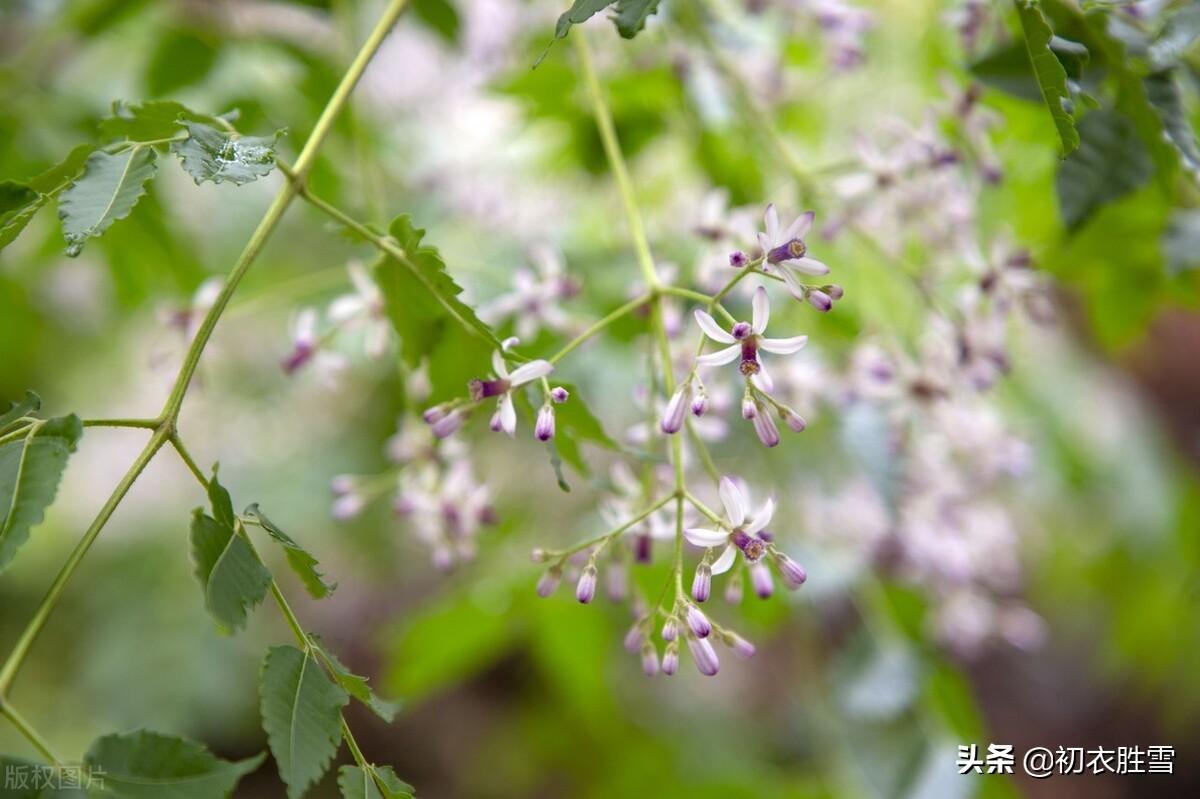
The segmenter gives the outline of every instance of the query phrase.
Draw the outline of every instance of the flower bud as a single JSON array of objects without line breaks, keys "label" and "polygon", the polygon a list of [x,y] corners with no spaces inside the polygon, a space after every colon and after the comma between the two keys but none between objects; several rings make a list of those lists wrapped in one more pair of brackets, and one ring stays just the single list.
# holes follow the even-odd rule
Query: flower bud
[{"label": "flower bud", "polygon": [[797,433],[803,432],[807,426],[807,421],[791,408],[786,406],[781,406],[779,412],[782,419],[790,430]]},{"label": "flower bud", "polygon": [[335,520],[342,521],[347,521],[359,515],[366,505],[366,499],[363,495],[356,493],[349,493],[337,498],[333,505],[332,511],[332,515]]},{"label": "flower bud", "polygon": [[706,638],[689,637],[687,641],[689,649],[699,671],[706,676],[715,676],[719,670],[719,659],[710,641]]},{"label": "flower bud", "polygon": [[779,570],[788,587],[794,590],[800,587],[807,580],[807,575],[803,567],[787,555],[782,553],[776,552],[774,556],[775,563]]},{"label": "flower bud", "polygon": [[756,647],[750,642],[736,633],[729,631],[725,631],[722,637],[723,643],[730,648],[740,657],[747,659],[751,658],[756,652]]},{"label": "flower bud", "polygon": [[624,561],[612,561],[606,572],[606,592],[609,599],[614,602],[623,602],[628,594],[628,574]]},{"label": "flower bud", "polygon": [[530,554],[531,561],[534,563],[544,563],[549,557],[549,553],[544,548],[538,547],[532,550]]},{"label": "flower bud", "polygon": [[637,652],[641,649],[646,637],[644,629],[644,619],[638,619],[632,626],[627,633],[624,639],[623,643],[626,650],[631,653]]},{"label": "flower bud", "polygon": [[743,418],[749,420],[754,419],[758,414],[758,408],[751,394],[747,391],[743,398],[741,405],[741,413]]},{"label": "flower bud", "polygon": [[583,604],[587,604],[591,602],[595,595],[597,580],[597,570],[594,564],[589,563],[583,570],[578,581],[576,591],[576,597],[579,602]]},{"label": "flower bud", "polygon": [[806,298],[809,304],[817,310],[823,312],[831,310],[833,303],[832,297],[819,289],[810,289],[807,293]]},{"label": "flower bud", "polygon": [[651,536],[645,533],[641,533],[636,536],[634,542],[634,556],[637,563],[649,563],[651,560],[651,547],[652,541]]},{"label": "flower bud", "polygon": [[555,413],[552,405],[546,404],[541,407],[538,414],[535,426],[535,435],[537,439],[544,442],[552,439],[555,435]]},{"label": "flower bud", "polygon": [[685,382],[678,387],[670,399],[664,412],[661,422],[661,428],[664,433],[669,434],[677,433],[683,426],[685,414],[687,409],[691,391],[691,382]]},{"label": "flower bud", "polygon": [[[456,410],[451,412],[435,421],[431,426],[431,430],[434,436],[438,438],[445,438],[456,432],[462,425],[465,420],[466,416],[464,412]],[[498,418],[493,421],[498,423]]]},{"label": "flower bud", "polygon": [[725,584],[724,597],[726,602],[737,605],[741,603],[743,598],[743,581],[741,572],[732,574]]},{"label": "flower bud", "polygon": [[691,590],[693,598],[698,602],[706,602],[709,598],[711,593],[712,577],[712,571],[710,565],[702,562],[697,566]]},{"label": "flower bud", "polygon": [[767,447],[773,447],[779,444],[780,438],[778,429],[774,421],[770,415],[765,413],[760,413],[755,415],[752,419],[755,431],[763,445]]},{"label": "flower bud", "polygon": [[503,429],[501,413],[498,408],[493,414],[489,422],[489,429],[493,432],[499,432]]},{"label": "flower bud", "polygon": [[354,490],[356,482],[352,475],[344,474],[334,476],[331,480],[330,487],[335,497],[343,496],[350,493]]},{"label": "flower bud", "polygon": [[550,397],[553,402],[559,404],[565,403],[569,397],[569,392],[563,386],[557,386],[551,390]]},{"label": "flower bud", "polygon": [[710,635],[712,631],[712,627],[711,623],[703,612],[695,605],[688,605],[686,616],[688,625],[692,633],[699,638],[705,638]]},{"label": "flower bud", "polygon": [[739,269],[744,268],[749,262],[748,256],[742,251],[738,250],[729,254],[729,263],[731,267]]},{"label": "flower bud", "polygon": [[709,398],[707,392],[701,387],[696,394],[691,403],[691,411],[694,416],[700,417],[709,411]]},{"label": "flower bud", "polygon": [[557,589],[561,580],[562,574],[560,566],[553,566],[545,571],[537,584],[536,591],[539,596],[543,598],[547,598],[553,594]]},{"label": "flower bud", "polygon": [[655,676],[659,670],[659,664],[657,652],[653,645],[648,642],[642,649],[642,668],[646,676]]},{"label": "flower bud", "polygon": [[758,597],[764,599],[769,598],[773,593],[773,581],[768,566],[761,560],[750,565],[750,569],[751,579],[754,590]]},{"label": "flower bud", "polygon": [[661,665],[662,672],[668,676],[672,676],[677,673],[679,661],[677,641],[672,640],[667,646],[665,650]]},{"label": "flower bud", "polygon": [[443,403],[429,408],[424,411],[422,415],[423,420],[428,424],[432,425],[445,417],[448,412],[446,404]]},{"label": "flower bud", "polygon": [[678,624],[676,618],[673,616],[667,619],[663,626],[661,635],[664,640],[669,642],[676,640],[678,633]]},{"label": "flower bud", "polygon": [[836,301],[842,299],[844,295],[844,291],[843,287],[837,284],[827,284],[821,287],[821,291],[827,294],[832,300]]}]

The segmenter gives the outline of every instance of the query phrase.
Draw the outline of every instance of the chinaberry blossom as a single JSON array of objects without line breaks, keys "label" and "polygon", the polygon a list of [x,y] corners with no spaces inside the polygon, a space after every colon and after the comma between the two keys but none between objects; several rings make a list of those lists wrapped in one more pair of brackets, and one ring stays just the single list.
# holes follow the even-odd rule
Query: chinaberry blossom
[{"label": "chinaberry blossom", "polygon": [[387,316],[382,292],[361,263],[352,261],[347,267],[354,291],[335,298],[328,308],[329,321],[338,329],[362,328],[365,336],[365,348],[369,358],[378,359],[385,353],[391,336],[392,326]]},{"label": "chinaberry blossom", "polygon": [[751,323],[738,322],[727,332],[706,311],[696,309],[695,317],[703,332],[709,339],[728,346],[716,352],[697,357],[697,363],[707,366],[728,364],[740,358],[739,371],[758,388],[767,392],[772,390],[773,384],[761,361],[760,350],[785,356],[797,352],[807,343],[807,336],[797,336],[784,339],[772,339],[764,336],[770,313],[769,299],[765,288],[759,287],[755,291],[752,303],[753,310]]},{"label": "chinaberry blossom", "polygon": [[[834,293],[841,293],[841,288],[827,287],[817,288],[803,284],[799,276],[821,276],[829,273],[830,269],[826,264],[808,255],[808,248],[804,238],[811,229],[815,215],[811,211],[801,215],[785,228],[781,228],[777,209],[773,203],[768,205],[764,217],[765,232],[758,232],[757,239],[768,269],[779,274],[795,298],[808,302],[820,310],[827,310],[831,307]],[[820,296],[815,300],[809,298],[813,292],[820,292]],[[733,255],[730,263],[735,264]]]},{"label": "chinaberry blossom", "polygon": [[534,269],[517,269],[513,276],[513,291],[495,299],[480,309],[480,317],[493,325],[512,317],[516,336],[525,339],[531,339],[543,328],[565,333],[570,327],[570,319],[561,307],[561,302],[575,296],[579,290],[579,284],[565,273],[560,255],[550,247],[540,246],[533,249],[530,256]]},{"label": "chinaberry blossom", "polygon": [[511,393],[521,386],[549,375],[553,370],[553,365],[544,360],[536,360],[523,364],[509,373],[503,353],[496,350],[493,354],[493,369],[496,375],[489,379],[475,379],[470,382],[469,387],[471,400],[477,403],[493,397],[497,398],[497,408],[489,424],[490,428],[497,432],[502,431],[511,436],[515,435],[516,423],[516,412]]}]

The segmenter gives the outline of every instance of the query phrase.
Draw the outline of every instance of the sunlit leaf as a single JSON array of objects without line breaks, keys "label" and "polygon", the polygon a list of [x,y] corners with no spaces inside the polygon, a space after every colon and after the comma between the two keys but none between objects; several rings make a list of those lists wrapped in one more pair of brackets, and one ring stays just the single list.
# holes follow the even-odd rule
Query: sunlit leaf
[{"label": "sunlit leaf", "polygon": [[272,137],[252,137],[242,136],[198,122],[184,122],[190,137],[184,140],[172,142],[171,149],[181,160],[183,166],[197,184],[207,181],[218,183],[227,181],[241,186],[267,175],[275,168],[275,146],[282,132],[278,132]]},{"label": "sunlit leaf", "polygon": [[366,678],[355,674],[332,653],[317,636],[309,636],[325,660],[337,683],[353,697],[367,706],[382,719],[390,723],[394,718],[399,709],[399,703],[384,700],[375,695]]},{"label": "sunlit leaf", "polygon": [[95,775],[93,792],[102,797],[118,799],[223,799],[229,796],[241,778],[257,769],[265,757],[265,753],[236,763],[219,759],[200,744],[183,738],[141,730],[132,733],[108,735],[95,740],[85,757],[84,764]]},{"label": "sunlit leaf", "polygon": [[1089,112],[1080,122],[1079,131],[1081,142],[1079,149],[1060,165],[1056,178],[1056,186],[1063,220],[1069,229],[1078,229],[1102,206],[1132,191],[1147,182],[1153,174],[1153,163],[1132,122],[1122,114],[1106,110]]},{"label": "sunlit leaf", "polygon": [[[54,500],[68,458],[74,451],[83,431],[82,424],[78,417],[72,415],[31,424],[26,432],[19,427],[4,434],[14,438],[0,445],[0,572],[10,563],[17,550],[28,538],[30,529],[42,521],[45,510]],[[29,408],[24,402],[17,408]]]},{"label": "sunlit leaf", "polygon": [[1051,48],[1053,33],[1041,12],[1040,4],[1035,0],[1014,0],[1025,38],[1025,44],[1034,75],[1046,105],[1053,119],[1061,141],[1061,155],[1065,157],[1079,146],[1079,135],[1076,131],[1067,84],[1067,74],[1062,64]]},{"label": "sunlit leaf", "polygon": [[298,544],[262,513],[257,504],[252,504],[243,513],[257,520],[270,537],[284,547],[288,564],[301,580],[310,595],[318,599],[328,597],[336,589],[336,584],[325,582],[323,574],[316,569],[318,560]]},{"label": "sunlit leaf", "polygon": [[85,165],[83,174],[60,196],[59,213],[67,246],[66,255],[74,256],[79,254],[88,238],[100,235],[116,221],[127,216],[145,192],[147,182],[155,176],[157,169],[157,153],[151,147],[133,146],[115,154],[99,151],[92,153]]},{"label": "sunlit leaf", "polygon": [[328,679],[312,650],[302,651],[291,646],[277,646],[270,649],[263,665],[260,694],[263,725],[281,777],[286,785],[289,799],[298,799],[327,771],[341,741],[341,711],[350,700],[346,691]]}]

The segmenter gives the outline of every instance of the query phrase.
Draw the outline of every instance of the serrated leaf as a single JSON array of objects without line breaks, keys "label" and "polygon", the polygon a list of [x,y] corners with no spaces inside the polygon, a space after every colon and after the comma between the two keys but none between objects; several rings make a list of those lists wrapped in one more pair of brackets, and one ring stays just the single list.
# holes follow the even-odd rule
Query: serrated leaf
[{"label": "serrated leaf", "polygon": [[643,29],[648,18],[656,13],[660,0],[617,0],[613,21],[617,28],[619,33],[623,38],[630,39]]},{"label": "serrated leaf", "polygon": [[96,149],[90,145],[84,145],[74,149],[63,162],[36,176],[24,183],[12,181],[0,182],[0,250],[13,242],[20,234],[36,214],[51,198],[55,196],[80,172],[86,159]]},{"label": "serrated leaf", "polygon": [[341,740],[341,711],[349,701],[349,694],[326,676],[311,649],[303,652],[291,646],[272,647],[264,661],[260,694],[263,725],[281,777],[287,786],[288,799],[299,799],[327,770]]},{"label": "serrated leaf", "polygon": [[153,148],[134,146],[113,155],[103,151],[93,152],[87,160],[83,173],[60,197],[59,214],[68,246],[65,254],[73,257],[79,254],[88,238],[99,236],[116,221],[127,216],[144,193],[147,182],[153,178],[157,170],[157,155]]},{"label": "serrated leaf", "polygon": [[85,755],[84,764],[96,776],[94,794],[117,799],[223,799],[229,796],[241,778],[257,769],[265,758],[265,754],[235,762],[219,759],[199,743],[183,738],[141,730],[132,733],[107,735],[96,740]]},{"label": "serrated leaf", "polygon": [[581,24],[617,1],[615,0],[574,0],[572,6],[557,19],[555,31],[555,38],[560,39],[565,37],[573,25]]},{"label": "serrated leaf", "polygon": [[256,137],[242,136],[198,122],[183,122],[190,136],[186,140],[172,142],[171,149],[180,159],[184,168],[198,184],[208,181],[219,183],[227,181],[241,186],[267,175],[275,168],[275,146],[283,131],[277,131],[273,137]]},{"label": "serrated leaf", "polygon": [[[338,783],[343,799],[411,799],[415,796],[413,787],[399,779],[390,766],[377,766],[369,765],[365,770],[357,766],[347,765],[340,768]],[[382,783],[383,791],[379,790]]]},{"label": "serrated leaf", "polygon": [[1195,131],[1190,122],[1173,69],[1149,75],[1143,81],[1147,99],[1161,121],[1164,135],[1178,153],[1185,169],[1195,177],[1200,177],[1200,150]]},{"label": "serrated leaf", "polygon": [[338,659],[323,643],[318,636],[310,635],[310,639],[325,660],[337,683],[353,697],[367,706],[387,723],[393,721],[399,709],[399,703],[383,700],[376,696],[368,683],[367,678],[355,674]]},{"label": "serrated leaf", "polygon": [[1065,157],[1079,147],[1079,138],[1071,111],[1070,95],[1067,85],[1067,74],[1062,64],[1051,48],[1053,33],[1041,11],[1040,4],[1035,0],[1014,0],[1018,15],[1024,34],[1026,48],[1036,81],[1059,134],[1061,142],[1061,156]]},{"label": "serrated leaf", "polygon": [[255,502],[245,510],[244,515],[254,518],[273,540],[283,546],[288,564],[301,580],[309,594],[318,600],[332,595],[337,585],[325,582],[324,575],[316,570],[319,561],[266,517]]},{"label": "serrated leaf", "polygon": [[272,574],[262,563],[247,540],[237,530],[230,496],[218,480],[215,466],[212,477],[208,482],[208,493],[213,512],[211,517],[198,508],[194,510],[189,537],[196,576],[203,589],[206,609],[224,629],[235,631],[245,625],[248,611],[261,603],[272,581]]},{"label": "serrated leaf", "polygon": [[39,410],[41,406],[41,397],[34,392],[27,390],[25,396],[19,401],[10,403],[5,411],[0,414],[0,433],[2,433],[19,419],[32,414]]},{"label": "serrated leaf", "polygon": [[71,415],[31,425],[28,433],[0,445],[0,571],[7,567],[18,549],[28,538],[30,529],[41,522],[46,508],[53,502],[65,467],[83,432],[82,424],[78,417]]},{"label": "serrated leaf", "polygon": [[[83,788],[69,787],[68,776],[54,767],[6,755],[0,755],[0,796],[4,799],[86,799],[87,795]],[[84,781],[86,777],[73,773],[70,778],[77,784]]]},{"label": "serrated leaf", "polygon": [[1079,128],[1081,143],[1078,150],[1060,164],[1056,179],[1056,187],[1063,221],[1070,230],[1077,230],[1101,207],[1145,184],[1154,173],[1153,163],[1133,123],[1123,115],[1113,111],[1101,110],[1090,112],[1081,120]]},{"label": "serrated leaf", "polygon": [[118,101],[113,103],[111,116],[100,121],[99,126],[100,136],[108,141],[122,139],[138,142],[160,141],[171,138],[184,130],[184,124],[189,121],[219,126],[217,118],[211,115],[197,112],[175,101],[158,100],[136,103]]}]

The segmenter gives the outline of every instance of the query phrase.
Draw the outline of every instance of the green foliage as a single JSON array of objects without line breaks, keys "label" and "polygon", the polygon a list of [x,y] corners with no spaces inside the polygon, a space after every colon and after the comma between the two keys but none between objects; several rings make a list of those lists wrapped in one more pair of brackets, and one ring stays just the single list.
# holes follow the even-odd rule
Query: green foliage
[{"label": "green foliage", "polygon": [[182,132],[184,123],[191,122],[220,126],[220,120],[216,117],[196,112],[175,101],[157,100],[137,103],[115,102],[110,116],[102,120],[99,125],[99,133],[106,141],[123,139],[135,142],[163,142]]},{"label": "green foliage", "polygon": [[225,630],[235,631],[245,625],[248,610],[257,606],[264,598],[272,580],[271,572],[263,565],[234,518],[231,501],[227,492],[218,482],[215,469],[209,484],[209,494],[213,512],[211,517],[200,508],[194,509],[190,533],[191,552],[196,574],[204,593],[206,609]]},{"label": "green foliage", "polygon": [[4,432],[24,417],[37,412],[41,407],[41,399],[39,395],[32,391],[27,390],[24,397],[20,400],[9,404],[8,408],[0,415],[0,433]]},{"label": "green foliage", "polygon": [[656,13],[660,0],[617,0],[616,7],[616,13],[613,18],[614,23],[623,38],[630,39],[643,29],[648,18]]},{"label": "green foliage", "polygon": [[1178,153],[1182,164],[1195,177],[1200,177],[1200,146],[1197,142],[1196,134],[1189,120],[1174,70],[1165,70],[1146,77],[1143,82],[1147,100],[1157,113],[1162,125],[1164,136],[1174,147]]},{"label": "green foliage", "polygon": [[408,214],[394,219],[389,229],[390,236],[405,254],[403,262],[385,254],[374,269],[375,278],[384,296],[388,315],[401,339],[401,356],[411,368],[428,358],[432,388],[431,401],[436,402],[464,393],[467,382],[485,369],[492,350],[500,349],[501,343],[492,329],[478,318],[474,310],[459,299],[462,289],[448,272],[438,250],[422,243],[425,230],[414,227]]},{"label": "green foliage", "polygon": [[108,735],[95,740],[84,759],[85,766],[98,775],[96,794],[117,799],[222,799],[229,796],[240,779],[258,768],[266,754],[236,762],[225,761],[214,756],[201,744],[182,738],[142,730],[131,733]]},{"label": "green foliage", "polygon": [[[0,779],[5,780],[0,785],[4,789],[0,795],[7,799],[86,799],[87,793],[80,788],[66,787],[65,775],[60,774],[54,767],[6,755],[0,755]],[[61,784],[65,787],[56,787]]]},{"label": "green foliage", "polygon": [[336,584],[325,582],[323,574],[317,571],[318,560],[300,546],[262,513],[257,504],[252,504],[244,510],[244,515],[255,519],[271,538],[283,547],[288,564],[301,580],[309,594],[317,600],[330,596],[336,588]]},{"label": "green foliage", "polygon": [[343,799],[412,799],[415,794],[415,789],[398,778],[391,767],[386,766],[382,767],[370,765],[365,770],[357,766],[345,765],[339,771],[338,783]]},{"label": "green foliage", "polygon": [[581,442],[588,442],[605,448],[614,450],[618,448],[617,443],[606,433],[601,422],[589,408],[581,391],[574,385],[555,380],[554,383],[565,388],[571,393],[567,402],[554,406],[556,419],[556,432],[553,440],[555,447],[565,461],[569,463],[581,473],[586,476],[589,472],[580,447]]},{"label": "green foliage", "polygon": [[1042,13],[1039,3],[1035,0],[1014,0],[1024,35],[1027,52],[1040,91],[1053,119],[1061,141],[1061,154],[1064,158],[1077,148],[1080,142],[1072,114],[1072,106],[1067,85],[1067,73],[1050,46],[1054,34]]},{"label": "green foliage", "polygon": [[174,28],[165,32],[155,45],[145,69],[144,80],[147,93],[151,96],[163,96],[200,83],[210,74],[217,61],[220,50],[219,43],[198,31],[184,28]]},{"label": "green foliage", "polygon": [[1114,111],[1101,110],[1091,112],[1082,119],[1079,126],[1080,148],[1062,164],[1057,175],[1056,185],[1063,220],[1069,230],[1077,230],[1100,208],[1145,184],[1153,176],[1154,166],[1132,122],[1126,116]]},{"label": "green foliage", "polygon": [[228,181],[238,185],[243,185],[271,173],[275,166],[275,146],[283,131],[279,131],[272,137],[246,137],[196,122],[184,122],[189,135],[185,140],[172,142],[171,150],[179,157],[184,168],[198,185],[206,181],[217,183]]},{"label": "green foliage", "polygon": [[145,192],[147,183],[157,173],[157,153],[153,148],[135,145],[117,153],[95,152],[88,158],[83,173],[59,199],[59,213],[67,245],[66,254],[73,257],[79,255],[87,239],[100,235],[116,221],[127,216]]},{"label": "green foliage", "polygon": [[460,18],[456,8],[449,0],[413,0],[412,9],[418,18],[445,40],[452,43],[458,41],[461,24]]},{"label": "green foliage", "polygon": [[353,673],[325,646],[317,636],[310,636],[311,641],[324,660],[335,681],[351,696],[367,706],[383,720],[390,723],[394,719],[400,704],[380,699],[373,691],[366,678]]},{"label": "green foliage", "polygon": [[277,646],[270,649],[263,665],[260,690],[262,722],[281,777],[287,786],[289,799],[299,799],[327,770],[341,740],[341,711],[349,701],[349,695],[325,675],[311,648],[302,651],[291,646]]},{"label": "green foliage", "polygon": [[[29,424],[27,431],[18,428],[3,434],[9,440],[0,445],[0,572],[10,563],[19,547],[28,539],[30,529],[41,522],[46,508],[53,502],[69,457],[74,451],[83,431],[82,424],[78,417],[72,415]],[[39,403],[35,395],[27,394],[25,399],[0,417],[0,431],[20,417],[16,415],[34,411]]]},{"label": "green foliage", "polygon": [[574,0],[572,6],[557,19],[555,30],[555,38],[560,39],[565,37],[572,26],[583,23],[596,14],[613,4],[617,0]]}]

